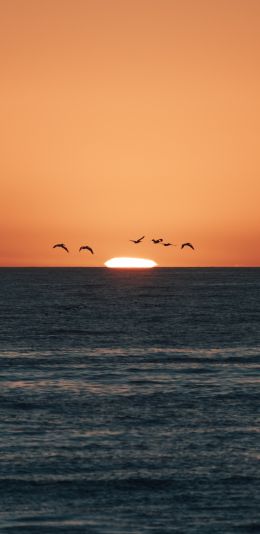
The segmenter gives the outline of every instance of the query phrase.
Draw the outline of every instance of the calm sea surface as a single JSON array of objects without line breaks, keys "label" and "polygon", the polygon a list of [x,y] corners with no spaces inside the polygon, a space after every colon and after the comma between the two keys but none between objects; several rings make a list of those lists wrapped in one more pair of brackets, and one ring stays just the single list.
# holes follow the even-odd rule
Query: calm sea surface
[{"label": "calm sea surface", "polygon": [[146,534],[181,533],[185,534],[260,533],[259,361],[260,351],[260,269],[187,269],[121,270],[72,268],[68,269],[0,269],[0,531],[4,533],[30,533]]}]

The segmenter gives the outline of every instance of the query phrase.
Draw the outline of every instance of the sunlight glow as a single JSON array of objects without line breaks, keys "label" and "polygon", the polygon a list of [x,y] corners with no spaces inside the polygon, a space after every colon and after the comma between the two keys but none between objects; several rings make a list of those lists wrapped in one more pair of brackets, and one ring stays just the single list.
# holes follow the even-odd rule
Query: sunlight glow
[{"label": "sunlight glow", "polygon": [[105,265],[110,268],[151,268],[156,266],[157,264],[153,260],[140,258],[126,257],[117,257],[109,260],[105,262]]}]

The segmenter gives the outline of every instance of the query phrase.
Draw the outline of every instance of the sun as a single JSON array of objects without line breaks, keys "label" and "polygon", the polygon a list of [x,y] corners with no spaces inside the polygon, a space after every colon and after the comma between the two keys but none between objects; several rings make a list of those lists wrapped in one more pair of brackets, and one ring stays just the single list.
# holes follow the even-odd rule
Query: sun
[{"label": "sun", "polygon": [[156,266],[157,264],[153,260],[140,258],[126,257],[117,257],[106,261],[104,265],[110,268],[151,268]]}]

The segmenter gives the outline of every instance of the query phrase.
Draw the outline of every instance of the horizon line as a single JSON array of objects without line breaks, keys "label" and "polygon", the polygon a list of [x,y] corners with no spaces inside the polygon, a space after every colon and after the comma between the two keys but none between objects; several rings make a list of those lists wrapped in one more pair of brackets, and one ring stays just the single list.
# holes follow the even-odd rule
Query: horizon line
[{"label": "horizon line", "polygon": [[[75,269],[79,268],[82,269],[88,269],[101,268],[108,269],[105,265],[94,266],[70,265],[72,266],[60,265],[19,265],[0,265],[0,269],[25,268],[23,269],[30,268],[35,268],[35,269],[39,268],[43,269],[46,268],[50,269],[51,268],[58,269],[56,268]],[[260,268],[260,265],[214,265],[184,266],[169,266],[157,265],[153,268],[163,268],[167,269],[174,268],[178,269],[183,268],[188,269],[205,268],[209,269],[210,268],[241,268]],[[134,269],[130,267],[128,269]]]}]

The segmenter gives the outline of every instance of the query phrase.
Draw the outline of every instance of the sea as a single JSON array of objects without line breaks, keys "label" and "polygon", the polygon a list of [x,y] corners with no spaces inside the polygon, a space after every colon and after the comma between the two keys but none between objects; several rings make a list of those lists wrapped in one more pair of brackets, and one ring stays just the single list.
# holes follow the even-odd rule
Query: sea
[{"label": "sea", "polygon": [[65,268],[1,268],[0,274],[0,532],[5,534],[58,533],[116,534],[248,534],[260,532],[260,446],[259,435],[260,291],[260,268],[160,268],[151,269]]}]

